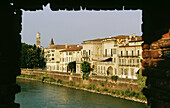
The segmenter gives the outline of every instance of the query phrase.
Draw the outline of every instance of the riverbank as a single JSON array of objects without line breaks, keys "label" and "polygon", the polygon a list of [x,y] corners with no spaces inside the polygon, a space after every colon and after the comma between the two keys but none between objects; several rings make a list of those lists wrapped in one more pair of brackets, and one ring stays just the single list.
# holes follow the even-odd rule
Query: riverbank
[{"label": "riverbank", "polygon": [[[137,92],[135,95],[135,92],[129,92],[128,90],[126,91],[121,91],[115,90],[117,91],[112,91],[106,88],[107,87],[100,88],[96,88],[95,85],[85,85],[77,83],[75,83],[71,81],[68,82],[60,80],[60,79],[56,81],[52,79],[48,78],[46,80],[45,78],[43,82],[45,83],[54,84],[54,85],[58,85],[66,87],[73,88],[78,90],[82,90],[90,92],[95,93],[106,95],[107,95],[120,98],[133,101],[137,102],[146,103],[147,103],[147,101],[143,99],[139,99],[140,94],[139,96],[139,93],[137,96]],[[23,77],[22,75],[17,77],[18,78],[30,80],[32,80],[41,81],[42,83],[42,78],[38,76],[30,77]]]}]

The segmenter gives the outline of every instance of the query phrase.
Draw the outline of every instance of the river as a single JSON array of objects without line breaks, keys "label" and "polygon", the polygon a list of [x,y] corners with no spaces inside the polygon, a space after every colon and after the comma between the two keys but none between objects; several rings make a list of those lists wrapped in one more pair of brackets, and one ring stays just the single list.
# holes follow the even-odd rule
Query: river
[{"label": "river", "polygon": [[145,104],[122,99],[110,96],[93,93],[81,90],[78,90],[70,88],[50,84],[42,83],[38,81],[34,81],[23,79],[17,79],[17,85],[18,83],[21,87],[21,92],[17,94],[16,94],[15,98],[16,97],[15,101],[16,103],[20,103],[20,108],[145,108]]}]

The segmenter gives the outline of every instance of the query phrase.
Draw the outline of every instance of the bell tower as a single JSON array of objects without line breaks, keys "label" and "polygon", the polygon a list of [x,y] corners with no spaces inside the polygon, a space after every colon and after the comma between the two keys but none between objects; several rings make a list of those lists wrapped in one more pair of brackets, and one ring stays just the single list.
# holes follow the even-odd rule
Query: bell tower
[{"label": "bell tower", "polygon": [[40,47],[40,33],[38,31],[36,38],[36,46],[39,47]]}]

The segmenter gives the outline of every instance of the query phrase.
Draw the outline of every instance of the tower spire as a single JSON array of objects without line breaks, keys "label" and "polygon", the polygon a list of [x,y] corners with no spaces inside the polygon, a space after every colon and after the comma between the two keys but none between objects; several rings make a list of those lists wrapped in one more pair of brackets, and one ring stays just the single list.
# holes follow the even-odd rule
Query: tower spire
[{"label": "tower spire", "polygon": [[36,46],[39,47],[40,47],[40,33],[38,31],[36,38]]},{"label": "tower spire", "polygon": [[52,37],[51,39],[51,43],[49,45],[50,47],[54,45],[54,42]]}]

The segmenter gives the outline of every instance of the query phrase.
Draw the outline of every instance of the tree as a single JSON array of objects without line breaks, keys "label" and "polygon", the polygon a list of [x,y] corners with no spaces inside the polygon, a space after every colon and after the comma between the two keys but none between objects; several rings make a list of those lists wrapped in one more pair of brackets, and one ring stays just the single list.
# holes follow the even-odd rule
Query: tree
[{"label": "tree", "polygon": [[71,71],[72,72],[76,72],[76,61],[72,61],[74,62],[70,62],[68,65],[68,67]]},{"label": "tree", "polygon": [[38,47],[36,47],[35,43],[32,47],[32,45],[25,44],[27,43],[22,43],[21,52],[21,68],[27,68],[40,67],[44,67],[45,63],[44,62],[44,54],[43,56],[44,52]]},{"label": "tree", "polygon": [[90,71],[94,70],[90,67],[90,63],[85,61],[82,63],[81,64],[81,70],[83,73],[83,79],[86,79],[87,80],[90,73]]},{"label": "tree", "polygon": [[139,70],[139,75],[138,73],[137,80],[138,86],[140,90],[141,92],[143,88],[147,86],[145,85],[147,77],[143,76],[142,75],[142,66]]},{"label": "tree", "polygon": [[88,73],[93,69],[90,67],[90,63],[86,61],[85,60],[82,64],[81,62],[81,71],[84,73]]}]

